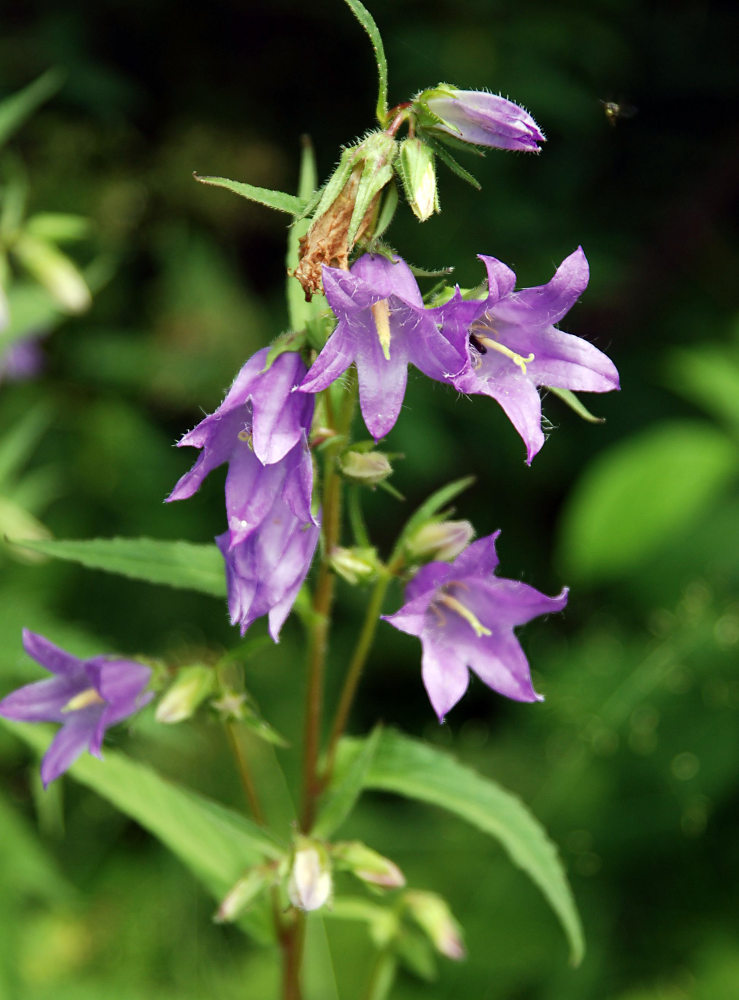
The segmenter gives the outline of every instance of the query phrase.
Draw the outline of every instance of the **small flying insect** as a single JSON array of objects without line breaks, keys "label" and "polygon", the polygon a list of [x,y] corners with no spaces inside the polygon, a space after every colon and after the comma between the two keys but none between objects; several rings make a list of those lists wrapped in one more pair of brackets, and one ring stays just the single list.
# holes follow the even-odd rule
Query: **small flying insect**
[{"label": "small flying insect", "polygon": [[615,127],[619,119],[628,119],[634,117],[638,109],[631,105],[622,102],[608,101],[600,100],[603,107],[604,113],[611,127]]}]

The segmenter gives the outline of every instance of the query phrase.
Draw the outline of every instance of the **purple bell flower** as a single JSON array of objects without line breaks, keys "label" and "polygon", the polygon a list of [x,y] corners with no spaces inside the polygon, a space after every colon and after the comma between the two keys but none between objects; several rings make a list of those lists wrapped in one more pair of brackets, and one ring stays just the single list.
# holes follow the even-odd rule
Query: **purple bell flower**
[{"label": "purple bell flower", "polygon": [[230,543],[229,532],[217,537],[216,542],[224,558],[226,566],[229,611],[232,624],[240,625],[241,636],[257,618],[267,614],[271,636],[277,643],[281,628],[291,609],[310,567],[320,532],[317,522],[298,519],[287,504],[278,497],[257,530],[237,544]]},{"label": "purple bell flower", "polygon": [[434,318],[435,311],[425,309],[420,291],[411,270],[403,260],[367,254],[358,259],[349,271],[323,266],[323,280],[326,297],[339,323],[299,388],[301,393],[316,393],[326,388],[355,361],[357,367],[361,410],[367,428],[377,441],[394,427],[402,405],[407,381],[407,367],[410,362],[432,379],[448,382],[463,370],[466,363],[464,335],[457,339],[440,333]]},{"label": "purple bell flower", "polygon": [[256,530],[271,510],[277,497],[282,497],[298,519],[310,520],[313,471],[307,440],[315,401],[292,391],[306,373],[305,364],[297,353],[286,352],[278,356],[268,370],[263,371],[269,349],[265,347],[245,363],[221,405],[178,442],[178,446],[193,446],[203,450],[192,469],[179,479],[167,501],[186,499],[194,494],[211,471],[225,462],[229,463],[225,493],[231,544],[238,544]]},{"label": "purple bell flower", "polygon": [[432,705],[440,721],[465,693],[469,681],[468,669],[472,669],[486,685],[511,699],[529,702],[543,699],[533,689],[528,662],[513,631],[514,627],[525,623],[538,616],[562,610],[567,603],[567,589],[556,597],[548,597],[522,582],[497,577],[493,574],[498,564],[495,547],[498,532],[470,544],[452,563],[432,562],[420,569],[406,588],[406,603],[399,611],[383,618],[399,630],[418,637],[423,646],[422,677]]},{"label": "purple bell flower", "polygon": [[41,778],[45,787],[67,770],[85,750],[99,759],[105,730],[142,708],[154,695],[143,692],[151,676],[151,669],[138,662],[101,656],[82,661],[61,649],[40,635],[24,629],[23,644],[27,654],[56,676],[29,684],[13,692],[0,701],[0,715],[12,720],[32,722],[60,722],[62,727],[55,736],[41,763]]},{"label": "purple bell flower", "polygon": [[[452,382],[460,392],[487,394],[498,401],[526,444],[528,465],[541,448],[545,440],[541,425],[541,401],[536,387],[543,385],[576,391],[605,392],[620,388],[618,371],[608,357],[584,339],[562,332],[554,326],[568,311],[586,288],[590,274],[583,249],[579,248],[564,260],[547,284],[514,292],[515,273],[495,258],[481,255],[488,273],[488,299],[478,303],[479,311],[470,324],[470,366]],[[458,329],[452,324],[450,335],[456,344]]]},{"label": "purple bell flower", "polygon": [[509,150],[540,152],[539,143],[546,141],[544,134],[531,116],[521,106],[499,96],[482,91],[466,91],[442,84],[437,87],[419,94],[415,100],[418,110],[420,124],[430,132],[446,134],[466,143]]}]

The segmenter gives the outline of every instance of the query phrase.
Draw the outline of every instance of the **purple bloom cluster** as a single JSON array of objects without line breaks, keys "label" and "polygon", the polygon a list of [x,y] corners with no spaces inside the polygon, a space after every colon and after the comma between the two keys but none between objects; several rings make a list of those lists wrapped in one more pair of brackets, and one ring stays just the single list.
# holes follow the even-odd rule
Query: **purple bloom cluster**
[{"label": "purple bloom cluster", "polygon": [[104,734],[107,729],[140,709],[151,699],[153,693],[144,693],[151,675],[149,668],[138,662],[101,656],[82,661],[39,635],[24,628],[23,642],[26,652],[55,676],[24,686],[0,700],[0,715],[12,720],[34,722],[56,722],[62,724],[41,763],[41,777],[45,787],[67,770],[86,749],[99,759]]},{"label": "purple bloom cluster", "polygon": [[494,576],[498,561],[494,545],[499,532],[471,543],[452,563],[432,562],[422,568],[406,587],[406,604],[397,613],[383,617],[397,629],[418,637],[423,647],[422,676],[430,701],[440,720],[461,699],[468,685],[468,669],[472,669],[487,686],[512,699],[529,702],[542,699],[533,689],[528,662],[512,629],[538,616],[562,610],[567,603],[567,590],[552,599],[524,583]]},{"label": "purple bloom cluster", "polygon": [[313,415],[313,399],[292,391],[306,374],[306,366],[296,352],[281,353],[267,368],[268,348],[262,349],[245,363],[221,405],[177,443],[202,449],[193,468],[181,477],[167,500],[172,501],[193,496],[211,470],[228,462],[225,494],[228,531],[216,540],[226,564],[231,623],[240,625],[242,634],[255,619],[268,613],[271,633],[275,641],[310,566],[319,533],[318,522],[311,510],[313,467],[307,439]]},{"label": "purple bloom cluster", "polygon": [[584,254],[580,247],[564,261],[548,284],[515,292],[515,273],[493,257],[481,256],[488,273],[488,295],[483,299],[464,299],[458,289],[451,300],[438,308],[425,308],[413,274],[402,259],[368,255],[361,257],[348,272],[324,267],[324,284],[328,301],[340,322],[299,387],[302,393],[315,393],[325,388],[354,361],[357,366],[362,414],[369,431],[376,440],[392,430],[403,403],[409,361],[431,378],[450,384],[463,393],[486,393],[498,401],[525,442],[529,464],[544,442],[541,426],[541,404],[537,388],[541,385],[584,391],[603,392],[618,388],[618,373],[610,360],[587,341],[560,331],[554,326],[570,309],[587,285],[589,272]]}]

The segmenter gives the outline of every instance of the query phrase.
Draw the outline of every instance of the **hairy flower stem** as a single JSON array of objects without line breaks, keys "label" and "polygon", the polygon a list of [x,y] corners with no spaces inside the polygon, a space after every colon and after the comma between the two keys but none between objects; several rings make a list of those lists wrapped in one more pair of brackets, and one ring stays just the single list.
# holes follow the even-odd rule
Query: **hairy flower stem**
[{"label": "hairy flower stem", "polygon": [[369,601],[361,631],[350,662],[335,715],[328,746],[326,765],[322,778],[322,786],[329,782],[333,771],[338,743],[344,731],[367,657],[371,649],[377,624],[385,595],[392,574],[384,572],[377,581]]},{"label": "hairy flower stem", "polygon": [[356,378],[350,374],[351,382],[348,386],[336,423],[336,439],[326,445],[323,488],[322,523],[323,544],[313,604],[313,619],[310,630],[308,650],[308,681],[306,700],[301,819],[301,827],[304,832],[309,832],[314,820],[316,803],[320,788],[317,772],[322,711],[325,663],[334,593],[334,575],[330,565],[330,557],[339,540],[341,525],[342,482],[337,468],[336,455],[338,449],[345,446],[353,414],[356,395]]},{"label": "hairy flower stem", "polygon": [[227,720],[224,724],[230,748],[234,758],[244,792],[255,820],[261,826],[265,826],[265,819],[246,757],[238,737],[235,723]]}]

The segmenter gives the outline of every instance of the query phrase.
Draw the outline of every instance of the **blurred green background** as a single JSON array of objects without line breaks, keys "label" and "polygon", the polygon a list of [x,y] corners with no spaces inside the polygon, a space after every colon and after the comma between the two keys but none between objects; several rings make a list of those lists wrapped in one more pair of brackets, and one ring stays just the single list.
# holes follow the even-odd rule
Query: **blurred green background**
[{"label": "blurred green background", "polygon": [[[464,399],[412,373],[403,414],[387,445],[404,456],[392,480],[407,501],[372,493],[365,505],[385,552],[406,515],[432,488],[473,471],[479,479],[456,507],[483,535],[501,527],[501,571],[550,593],[572,586],[567,615],[527,627],[523,641],[546,701],[541,707],[507,703],[476,682],[440,729],[422,691],[417,643],[383,626],[354,717],[352,731],[365,731],[378,718],[440,744],[522,796],[559,844],[584,921],[590,951],[579,970],[569,969],[559,928],[538,893],[490,841],[442,814],[386,796],[368,796],[346,830],[397,860],[413,884],[445,893],[465,929],[469,956],[461,965],[443,961],[431,985],[402,972],[393,996],[513,1000],[729,1000],[739,994],[739,912],[736,901],[739,737],[736,444],[739,431],[739,315],[736,290],[737,83],[729,42],[737,20],[728,3],[498,0],[375,0],[371,7],[385,39],[393,104],[440,80],[501,93],[527,106],[550,140],[539,158],[497,152],[464,161],[484,186],[481,194],[440,170],[441,215],[422,225],[401,210],[388,238],[407,260],[425,268],[452,265],[462,286],[483,277],[476,253],[494,254],[516,269],[521,286],[544,283],[561,259],[582,243],[591,265],[591,287],[562,325],[608,352],[622,373],[622,393],[585,400],[606,424],[585,424],[553,397],[543,401],[552,436],[529,470],[521,441],[491,399]],[[65,83],[13,139],[1,169],[25,167],[32,211],[77,212],[93,218],[92,234],[69,253],[99,276],[93,307],[82,316],[43,323],[46,370],[35,380],[0,385],[0,497],[34,513],[57,538],[121,535],[207,541],[223,529],[221,472],[186,504],[161,503],[193,457],[170,446],[219,400],[244,358],[284,329],[284,217],[192,181],[193,170],[285,190],[296,188],[300,134],[312,136],[323,179],[346,143],[372,125],[376,75],[367,39],[341,0],[208,3],[30,0],[0,14],[0,100],[53,66],[66,71]],[[0,732],[2,850],[0,854],[0,997],[24,1000],[267,998],[275,992],[269,958],[234,931],[211,924],[212,903],[185,870],[134,824],[69,779],[41,794],[25,749]],[[20,651],[24,625],[81,654],[115,650],[186,661],[236,644],[222,605],[210,598],[133,582],[61,563],[23,563],[6,546],[0,553],[0,674],[3,692],[40,674]],[[175,779],[240,804],[221,732],[209,722],[165,731],[148,714],[112,739]],[[281,643],[249,661],[246,681],[265,714],[282,732],[297,733],[302,676],[300,627],[291,621]],[[355,927],[331,924],[342,1000],[360,997],[371,955]],[[342,591],[330,671],[338,678],[364,595]],[[609,124],[602,101],[634,105],[636,115]],[[297,768],[294,750],[282,754],[288,774]]]}]

